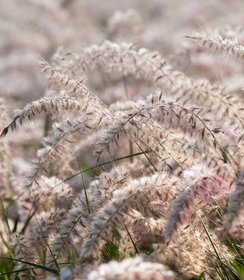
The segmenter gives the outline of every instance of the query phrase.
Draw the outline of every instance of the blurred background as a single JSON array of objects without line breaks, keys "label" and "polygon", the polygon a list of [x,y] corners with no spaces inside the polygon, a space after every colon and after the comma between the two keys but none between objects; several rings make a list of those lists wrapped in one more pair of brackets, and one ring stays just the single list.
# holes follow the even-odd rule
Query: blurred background
[{"label": "blurred background", "polygon": [[[37,62],[42,58],[49,61],[59,46],[78,52],[91,44],[100,44],[105,40],[133,42],[138,47],[144,47],[159,51],[162,55],[167,57],[171,64],[184,72],[188,72],[187,65],[195,63],[188,75],[194,75],[192,69],[196,68],[197,72],[208,78],[210,77],[212,81],[219,80],[223,81],[232,69],[230,65],[221,72],[215,70],[214,65],[224,62],[215,60],[209,68],[212,59],[201,56],[194,57],[194,52],[184,36],[191,34],[195,30],[200,31],[215,30],[227,37],[235,36],[231,30],[235,29],[239,35],[239,40],[243,40],[244,29],[243,25],[244,5],[244,0],[208,0],[204,1],[188,0],[126,0],[120,1],[110,0],[0,0],[0,97],[6,98],[8,104],[12,107],[21,107],[28,102],[44,95],[47,83],[41,74]],[[235,75],[236,69],[231,78],[239,78]],[[202,58],[201,66],[199,65]]]}]

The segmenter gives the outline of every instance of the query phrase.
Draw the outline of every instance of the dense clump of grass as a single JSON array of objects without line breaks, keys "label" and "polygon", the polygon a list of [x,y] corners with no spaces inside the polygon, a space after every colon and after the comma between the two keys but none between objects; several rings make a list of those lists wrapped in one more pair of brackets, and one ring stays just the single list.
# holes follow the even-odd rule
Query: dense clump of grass
[{"label": "dense clump of grass", "polygon": [[[195,6],[195,1],[168,1],[174,4],[174,10],[167,1],[132,1],[133,10],[125,0],[110,6],[106,1],[22,1],[12,0],[0,5],[2,18],[14,25],[5,24],[0,34],[8,39],[0,48],[1,74],[9,73],[6,83],[13,87],[3,86],[0,92],[0,250],[0,279],[97,279],[146,280],[150,279],[171,280],[175,279],[204,280],[212,279],[231,280],[244,279],[244,144],[243,69],[244,37],[240,5],[234,2],[232,11],[220,0],[213,4]],[[202,11],[209,28],[191,32],[182,27],[192,23],[197,8]],[[222,15],[216,7],[228,11],[229,26],[222,27]],[[42,57],[37,75],[36,70],[37,54]],[[18,25],[24,27],[23,37],[18,36]],[[17,3],[23,14],[14,12]],[[184,16],[175,18],[175,9]],[[34,82],[24,84],[24,77]],[[32,20],[36,15],[40,21]]]}]

